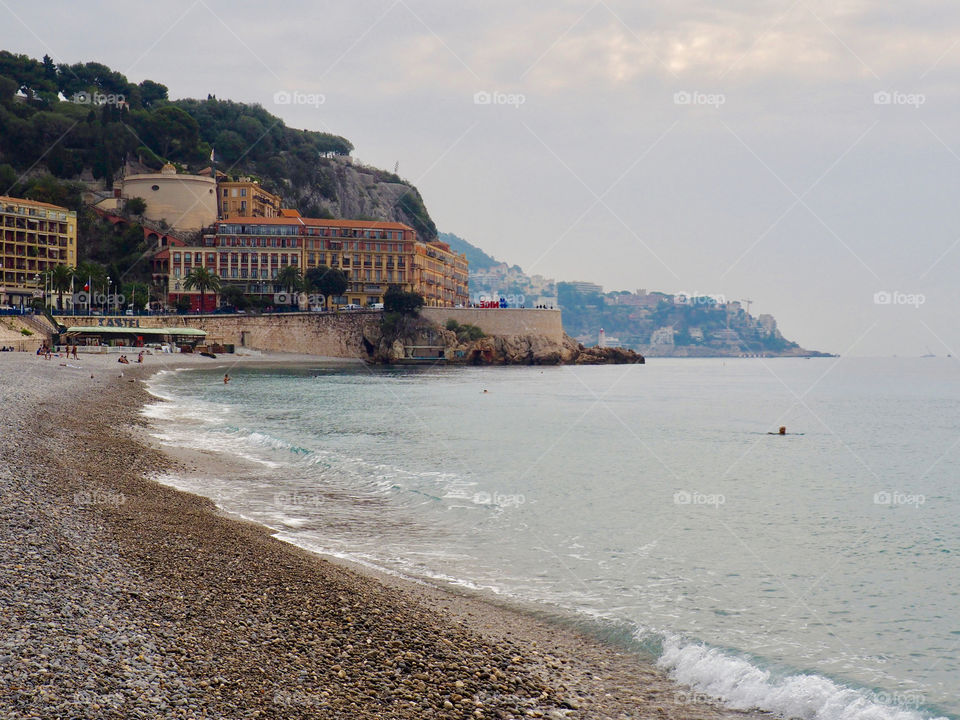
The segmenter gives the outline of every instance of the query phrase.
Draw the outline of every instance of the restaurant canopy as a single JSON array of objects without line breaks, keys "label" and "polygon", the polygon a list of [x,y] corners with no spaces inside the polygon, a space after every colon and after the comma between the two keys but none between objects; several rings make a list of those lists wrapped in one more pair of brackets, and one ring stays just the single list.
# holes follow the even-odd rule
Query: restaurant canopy
[{"label": "restaurant canopy", "polygon": [[189,336],[204,337],[208,334],[204,331],[192,328],[145,328],[139,327],[135,328],[113,327],[83,326],[73,326],[66,329],[66,334],[114,335],[137,335],[145,337],[172,336]]}]

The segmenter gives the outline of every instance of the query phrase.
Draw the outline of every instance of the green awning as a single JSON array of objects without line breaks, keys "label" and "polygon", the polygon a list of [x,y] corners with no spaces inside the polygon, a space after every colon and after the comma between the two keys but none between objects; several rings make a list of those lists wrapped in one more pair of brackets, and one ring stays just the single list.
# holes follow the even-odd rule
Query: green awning
[{"label": "green awning", "polygon": [[193,336],[204,337],[208,334],[204,331],[192,328],[133,328],[86,326],[72,326],[65,331],[69,334],[127,335],[154,336]]}]

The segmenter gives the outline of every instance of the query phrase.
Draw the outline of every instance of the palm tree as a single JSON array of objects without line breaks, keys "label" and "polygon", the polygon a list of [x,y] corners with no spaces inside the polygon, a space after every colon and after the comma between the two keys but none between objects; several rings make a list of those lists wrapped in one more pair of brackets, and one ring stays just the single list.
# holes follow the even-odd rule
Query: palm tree
[{"label": "palm tree", "polygon": [[199,290],[200,296],[200,312],[202,313],[204,309],[204,297],[206,291],[211,290],[215,293],[219,292],[221,286],[220,279],[215,273],[204,267],[197,267],[190,272],[184,280],[184,288],[188,290],[195,289]]},{"label": "palm tree", "polygon": [[63,311],[63,294],[70,289],[74,274],[73,270],[69,267],[65,265],[56,265],[51,272],[51,285],[53,290],[58,293],[58,310]]},{"label": "palm tree", "polygon": [[[291,295],[292,300],[294,295],[300,291],[303,286],[303,279],[300,271],[297,266],[289,265],[282,268],[275,279],[275,283],[285,289],[287,293]],[[293,306],[295,303],[291,301],[290,305]]]}]

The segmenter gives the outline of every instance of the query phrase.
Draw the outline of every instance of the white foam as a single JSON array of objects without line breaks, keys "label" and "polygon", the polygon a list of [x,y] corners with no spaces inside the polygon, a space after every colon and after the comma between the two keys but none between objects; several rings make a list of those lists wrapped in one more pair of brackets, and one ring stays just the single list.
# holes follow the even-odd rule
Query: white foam
[{"label": "white foam", "polygon": [[803,674],[778,677],[744,659],[698,643],[685,643],[677,638],[668,638],[657,664],[669,671],[675,680],[738,710],[760,709],[784,717],[808,720],[922,720],[927,716],[916,710],[908,710],[880,703],[863,691],[845,687],[823,676]]}]

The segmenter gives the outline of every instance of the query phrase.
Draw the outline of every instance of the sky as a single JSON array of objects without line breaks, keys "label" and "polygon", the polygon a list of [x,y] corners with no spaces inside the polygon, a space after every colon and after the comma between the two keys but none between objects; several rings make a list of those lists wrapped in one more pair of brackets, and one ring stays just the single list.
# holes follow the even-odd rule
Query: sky
[{"label": "sky", "polygon": [[0,48],[63,62],[101,61],[136,82],[148,78],[167,85],[173,98],[208,96],[261,104],[291,126],[337,133],[350,139],[363,163],[394,170],[419,188],[436,225],[535,275],[601,283],[605,289],[698,293],[752,300],[751,313],[772,313],[784,335],[808,348],[849,355],[960,355],[959,287],[960,93],[960,6],[946,2],[834,0],[741,1],[659,0],[641,3],[618,0],[533,2],[410,0],[358,0],[340,3],[295,0],[273,5],[242,0],[167,0],[161,4],[102,1],[36,3],[0,0]]}]

